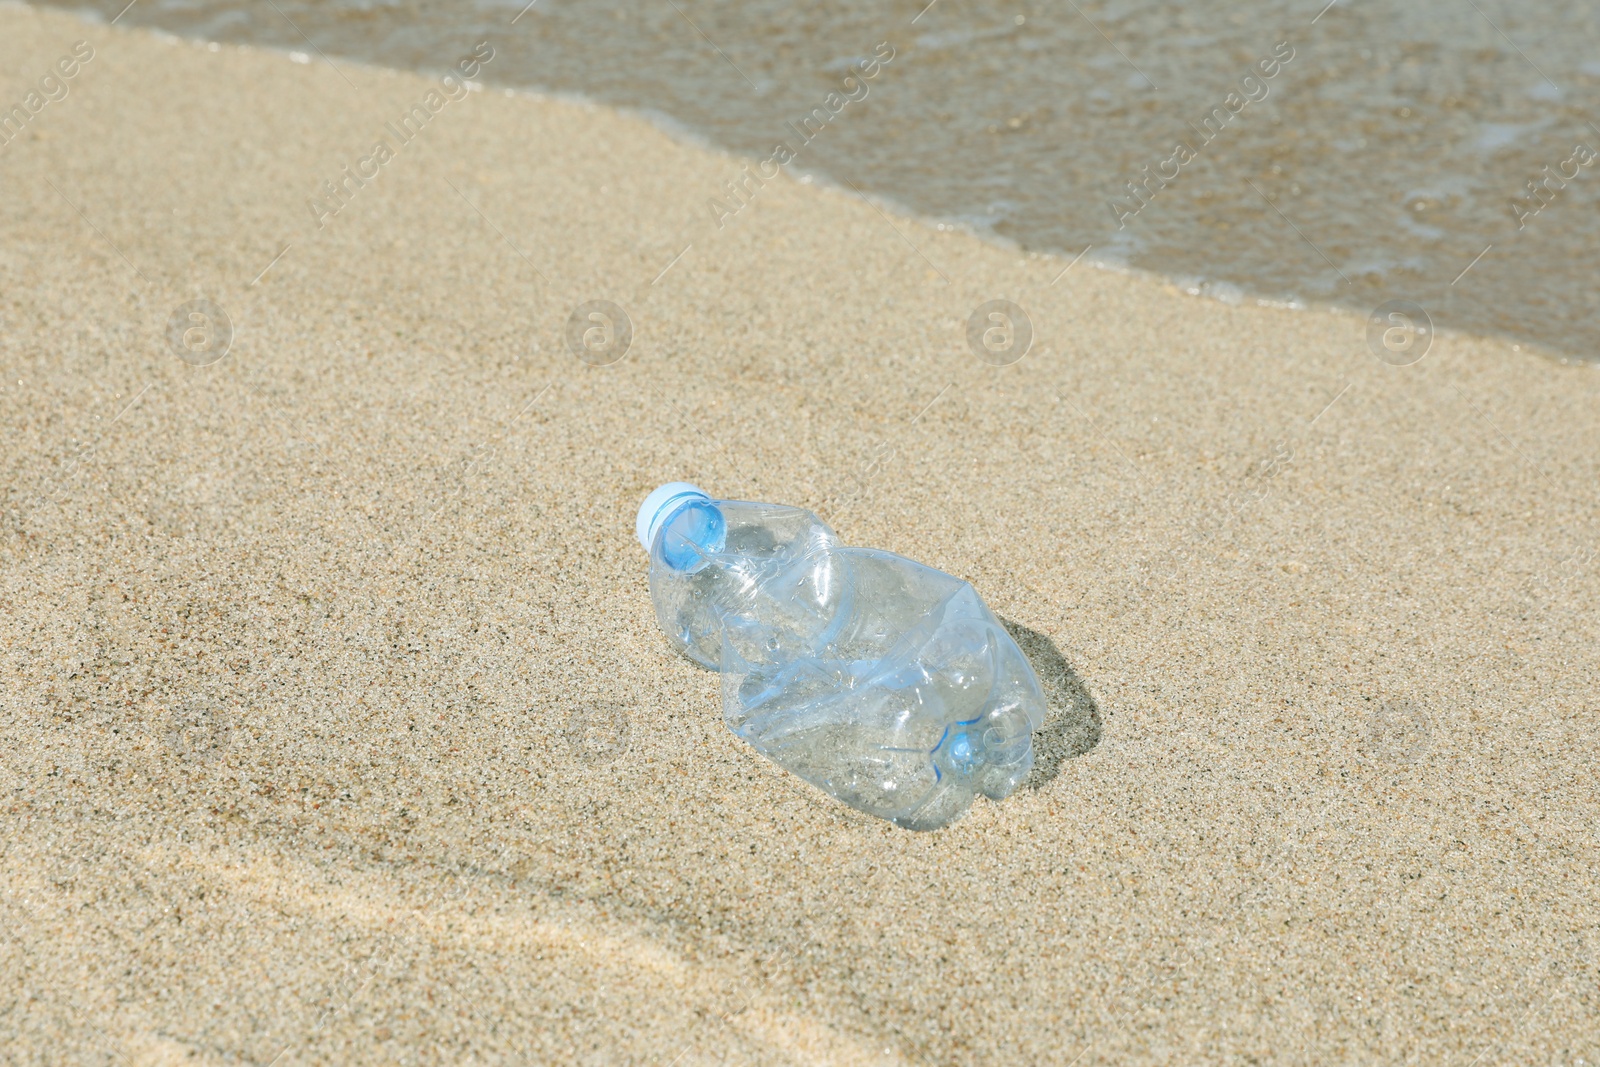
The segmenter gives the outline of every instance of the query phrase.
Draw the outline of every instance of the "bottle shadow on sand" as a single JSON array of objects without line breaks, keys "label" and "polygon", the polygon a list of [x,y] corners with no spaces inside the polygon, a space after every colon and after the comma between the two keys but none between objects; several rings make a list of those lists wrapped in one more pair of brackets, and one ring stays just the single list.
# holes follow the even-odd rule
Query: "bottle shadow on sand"
[{"label": "bottle shadow on sand", "polygon": [[1082,755],[1093,749],[1101,739],[1102,718],[1100,710],[1087,688],[1053,641],[1047,636],[1005,617],[998,617],[1033,666],[1046,698],[1048,709],[1044,725],[1034,733],[1035,765],[1022,787],[1037,790],[1058,777],[1065,761]]}]

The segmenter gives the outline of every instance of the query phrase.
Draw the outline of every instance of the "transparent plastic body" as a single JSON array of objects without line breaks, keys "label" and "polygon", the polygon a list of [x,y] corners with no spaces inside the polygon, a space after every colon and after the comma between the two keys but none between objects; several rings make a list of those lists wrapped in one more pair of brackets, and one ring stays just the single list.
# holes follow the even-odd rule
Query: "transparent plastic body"
[{"label": "transparent plastic body", "polygon": [[842,546],[833,531],[808,510],[778,505],[700,500],[681,507],[657,530],[651,545],[650,587],[659,623],[673,645],[697,663],[721,672],[725,721],[731,730],[774,761],[852,807],[914,830],[935,829],[961,817],[978,793],[997,800],[1010,795],[1033,767],[1032,733],[1042,725],[1047,704],[1029,662],[967,582],[892,553]]}]

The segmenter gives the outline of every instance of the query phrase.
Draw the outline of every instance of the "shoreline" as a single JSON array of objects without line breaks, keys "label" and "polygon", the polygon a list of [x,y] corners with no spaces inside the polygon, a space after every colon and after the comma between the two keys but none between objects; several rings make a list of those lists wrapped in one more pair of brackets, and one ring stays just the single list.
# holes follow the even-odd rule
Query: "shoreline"
[{"label": "shoreline", "polygon": [[[1081,266],[1144,278],[1169,286],[1189,296],[1235,306],[1241,304],[1295,311],[1321,311],[1361,318],[1369,311],[1330,299],[1266,295],[1236,283],[1213,278],[1196,278],[1183,273],[1171,273],[1085,255]],[[719,144],[668,113],[651,108],[613,105],[579,92],[534,85],[483,85],[475,82],[467,88],[497,90],[542,101],[589,107],[642,120],[686,147],[725,157],[746,172],[759,161]],[[867,193],[871,200],[899,218],[911,220],[927,230],[959,232],[997,247],[1066,266],[1075,262],[1078,255],[1068,249],[1032,248],[963,217],[942,217],[924,214],[880,190]],[[1532,339],[1517,339],[1513,335],[1444,327],[1441,332],[1502,343],[1518,354],[1531,355],[1566,366],[1600,368],[1600,354],[1591,360]],[[232,48],[282,56],[304,55],[293,48],[249,43],[221,42],[202,37],[188,37],[155,27],[139,26],[141,31],[191,44]],[[451,67],[391,67],[353,56],[339,55],[332,58],[353,66],[433,78],[450,75]],[[822,170],[789,171],[787,162],[780,173],[799,185],[814,184],[849,196],[853,191]],[[108,25],[97,12],[40,8],[98,26]],[[21,0],[11,1],[26,10],[36,10]],[[734,207],[724,219],[736,215],[741,208]],[[804,153],[802,149],[792,151],[794,158]],[[1390,295],[1405,296],[1398,288]]]}]

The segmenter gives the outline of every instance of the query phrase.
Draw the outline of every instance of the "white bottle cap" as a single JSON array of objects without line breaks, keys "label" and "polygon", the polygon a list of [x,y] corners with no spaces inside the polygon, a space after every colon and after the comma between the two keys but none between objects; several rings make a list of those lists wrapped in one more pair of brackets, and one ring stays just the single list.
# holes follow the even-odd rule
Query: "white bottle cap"
[{"label": "white bottle cap", "polygon": [[636,536],[648,554],[660,526],[685,503],[695,499],[710,501],[709,495],[690,483],[674,482],[662,485],[650,493],[641,504],[636,521]]}]

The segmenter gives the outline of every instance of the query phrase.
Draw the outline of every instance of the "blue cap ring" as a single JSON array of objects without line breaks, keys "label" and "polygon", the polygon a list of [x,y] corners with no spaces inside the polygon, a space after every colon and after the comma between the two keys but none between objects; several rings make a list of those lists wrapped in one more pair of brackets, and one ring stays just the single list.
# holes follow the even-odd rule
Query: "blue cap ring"
[{"label": "blue cap ring", "polygon": [[636,520],[636,536],[646,552],[650,551],[657,533],[667,520],[684,505],[698,500],[710,503],[711,497],[692,483],[674,482],[662,485],[648,495],[640,506]]}]

